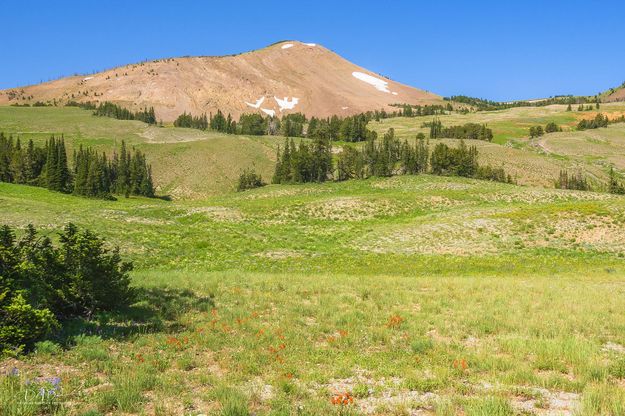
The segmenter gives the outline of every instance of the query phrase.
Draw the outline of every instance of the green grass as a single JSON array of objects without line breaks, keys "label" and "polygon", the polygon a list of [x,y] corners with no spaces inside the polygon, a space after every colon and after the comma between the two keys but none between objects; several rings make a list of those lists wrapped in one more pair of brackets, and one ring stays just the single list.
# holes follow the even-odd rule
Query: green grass
[{"label": "green grass", "polygon": [[[63,134],[70,148],[83,144],[110,151],[121,139],[146,151],[162,193],[177,196],[173,202],[140,198],[105,201],[80,198],[31,187],[0,183],[0,221],[23,230],[29,222],[51,238],[69,221],[90,228],[120,247],[124,257],[136,263],[132,279],[140,300],[127,311],[69,322],[57,337],[38,344],[32,355],[0,362],[0,375],[19,368],[19,377],[0,377],[0,409],[10,415],[50,414],[65,415],[141,414],[168,415],[305,415],[408,414],[416,410],[433,415],[510,415],[549,411],[585,415],[622,415],[625,390],[625,198],[601,193],[566,191],[424,175],[293,186],[270,186],[243,193],[229,193],[240,170],[254,163],[267,180],[272,170],[275,151],[282,138],[231,136],[94,117],[79,108],[0,108],[0,130],[43,142],[50,134]],[[482,162],[504,167],[525,184],[551,186],[560,169],[580,165],[596,180],[604,180],[608,164],[622,167],[622,125],[585,132],[570,131],[582,113],[566,113],[561,105],[442,117],[444,125],[485,122],[495,131],[495,143],[479,143]],[[393,126],[400,137],[413,138],[425,118],[391,119],[372,124],[380,133]],[[526,139],[527,127],[552,121],[565,126],[566,132],[544,136],[539,144]],[[61,396],[38,401],[35,381],[61,376]],[[355,401],[346,407],[331,404],[332,397],[348,392]],[[607,113],[624,110],[613,103],[601,109]]]},{"label": "green grass", "polygon": [[[149,126],[138,121],[125,121],[93,116],[91,111],[74,108],[61,108],[49,107],[23,108],[0,106],[0,131],[19,136],[24,140],[33,139],[41,143],[51,135],[63,135],[70,151],[80,145],[91,146],[110,153],[123,140],[145,152],[153,168],[153,173],[158,192],[180,199],[199,199],[232,191],[242,170],[254,166],[267,182],[273,174],[277,147],[285,140],[281,137],[263,137],[228,135],[191,129]],[[594,183],[601,185],[606,182],[608,166],[613,165],[621,171],[625,170],[623,135],[625,129],[623,125],[583,132],[573,131],[579,117],[590,117],[594,112],[565,112],[565,106],[517,108],[502,111],[444,115],[440,117],[444,125],[464,124],[470,122],[485,123],[494,130],[495,139],[493,143],[473,142],[479,149],[481,163],[498,167],[503,166],[520,184],[551,187],[562,169],[583,169]],[[400,138],[414,139],[418,132],[428,132],[420,126],[434,117],[388,119],[370,123],[370,128],[382,134],[392,127]],[[529,141],[528,127],[539,124],[543,125],[552,120],[564,127],[565,132],[547,135],[539,140]],[[615,116],[625,111],[623,103],[603,104],[600,111]],[[446,144],[455,145],[453,140],[444,140]],[[336,148],[342,147],[346,143],[335,143]]]},{"label": "green grass", "polygon": [[[493,143],[469,141],[471,145],[476,145],[480,153],[481,163],[502,166],[521,184],[552,187],[561,169],[577,170],[581,169],[598,186],[604,184],[607,178],[607,167],[612,165],[621,171],[625,170],[623,136],[625,132],[625,125],[618,124],[605,129],[576,132],[575,127],[580,119],[592,117],[597,111],[567,112],[565,105],[554,105],[543,107],[524,107],[498,111],[437,116],[445,126],[459,125],[471,122],[485,124],[494,131]],[[414,139],[417,133],[429,134],[429,129],[421,127],[424,122],[432,120],[433,116],[410,118],[396,118],[370,123],[370,127],[381,134],[393,127],[397,135],[402,138]],[[529,140],[529,127],[539,125],[545,126],[549,122],[554,122],[565,130],[561,133],[548,134],[537,140]],[[599,111],[613,118],[619,116],[625,111],[625,106],[621,103],[602,104]],[[442,140],[448,144],[454,144],[453,140]]]},{"label": "green grass", "polygon": [[[566,405],[585,414],[622,414],[623,356],[618,347],[625,345],[625,235],[625,198],[599,194],[524,187],[465,179],[422,176],[295,186],[275,186],[203,199],[171,202],[139,198],[103,201],[78,198],[32,187],[0,184],[0,208],[4,222],[22,228],[30,221],[51,237],[68,221],[93,229],[121,247],[123,255],[136,263],[133,279],[142,299],[128,311],[68,325],[61,336],[45,344],[33,355],[4,363],[2,368],[19,367],[22,378],[62,376],[62,400],[56,414],[193,414],[235,415],[258,414],[402,414],[418,408],[427,414],[518,415],[527,407],[557,410]],[[347,392],[355,398],[349,406],[332,405],[333,395]],[[12,389],[0,387],[2,403],[20,403]]]},{"label": "green grass", "polygon": [[49,107],[23,108],[0,106],[0,132],[16,135],[26,142],[29,138],[41,144],[52,135],[64,136],[69,152],[81,145],[93,147],[110,155],[113,149],[120,146],[122,140],[144,151],[153,168],[153,174],[157,189],[162,194],[169,194],[177,198],[199,198],[233,190],[239,175],[244,169],[253,166],[268,181],[272,176],[277,146],[283,142],[283,138],[228,135],[191,129],[150,126],[142,122],[117,120],[106,117],[94,117],[91,111],[76,108],[63,108]]}]

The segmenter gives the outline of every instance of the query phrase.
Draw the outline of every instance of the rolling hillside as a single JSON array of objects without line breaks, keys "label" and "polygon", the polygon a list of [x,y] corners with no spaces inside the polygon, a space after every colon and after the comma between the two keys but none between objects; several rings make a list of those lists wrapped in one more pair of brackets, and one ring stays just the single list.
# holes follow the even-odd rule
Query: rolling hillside
[{"label": "rolling hillside", "polygon": [[113,102],[132,109],[154,106],[158,118],[166,122],[171,121],[184,112],[197,115],[221,110],[238,118],[241,113],[248,112],[281,115],[291,112],[302,112],[309,116],[350,115],[370,110],[389,109],[388,104],[399,103],[422,104],[442,103],[439,96],[395,82],[351,63],[320,45],[289,41],[275,44],[260,50],[225,57],[189,57],[165,59],[129,65],[86,76],[74,76],[36,85],[0,91],[0,105],[45,102],[65,103],[69,101]]},{"label": "rolling hillside", "polygon": [[[67,221],[94,230],[119,246],[124,257],[136,263],[132,278],[141,299],[127,311],[76,323],[60,339],[40,344],[31,356],[3,360],[0,370],[7,373],[16,368],[22,379],[59,377],[62,390],[61,411],[11,414],[107,415],[138,414],[274,415],[278,414],[383,416],[390,415],[618,415],[595,410],[619,408],[625,399],[622,387],[625,310],[623,300],[625,197],[598,193],[541,189],[466,179],[421,175],[322,184],[278,185],[196,201],[165,201],[133,197],[109,201],[80,198],[33,187],[0,183],[0,208],[5,222],[21,230],[30,223],[52,239]],[[0,404],[16,404],[26,393],[0,385]],[[336,409],[332,398],[347,391],[355,398],[346,409]]]},{"label": "rolling hillside", "polygon": [[[244,136],[182,128],[150,126],[138,121],[125,121],[93,116],[91,111],[67,107],[32,107],[28,108],[0,106],[0,131],[27,140],[32,138],[40,143],[52,135],[63,135],[70,151],[80,144],[90,146],[109,153],[123,140],[145,152],[152,166],[154,178],[159,193],[186,199],[201,199],[207,196],[231,192],[241,171],[253,165],[267,182],[274,172],[276,151],[285,139],[279,136]],[[625,153],[624,146],[625,124],[616,124],[604,129],[573,131],[578,119],[595,117],[596,112],[567,112],[565,106],[518,108],[499,111],[438,116],[445,126],[469,123],[485,123],[494,131],[494,142],[475,141],[471,142],[479,148],[481,162],[506,169],[522,185],[552,187],[561,169],[582,170],[597,184],[603,184],[607,179],[607,168],[612,165],[622,173],[625,169]],[[382,134],[392,127],[400,138],[414,139],[417,133],[429,131],[421,125],[431,120],[432,116],[410,118],[400,117],[370,123],[368,127]],[[538,140],[529,140],[528,135],[529,126],[544,124],[552,120],[564,128],[564,132],[545,135]],[[613,118],[625,112],[625,105],[619,103],[603,104],[601,111]],[[334,143],[335,152],[350,144]],[[447,144],[454,146],[457,141],[444,139]]]}]

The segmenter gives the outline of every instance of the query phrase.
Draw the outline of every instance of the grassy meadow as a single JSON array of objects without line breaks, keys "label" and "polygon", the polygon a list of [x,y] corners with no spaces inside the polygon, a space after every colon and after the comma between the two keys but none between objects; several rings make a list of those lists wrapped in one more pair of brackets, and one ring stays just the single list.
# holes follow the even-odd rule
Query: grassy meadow
[{"label": "grassy meadow", "polygon": [[[280,138],[230,136],[95,117],[80,109],[0,107],[0,131],[40,140],[62,132],[70,148],[84,143],[107,151],[123,139],[146,152],[161,190],[177,197],[172,201],[132,197],[109,201],[81,198],[32,187],[0,183],[0,221],[22,230],[30,222],[52,239],[68,221],[95,231],[120,248],[124,258],[134,262],[133,283],[140,299],[127,310],[68,323],[57,337],[39,344],[32,354],[0,361],[0,414],[5,415],[385,415],[625,415],[625,197],[599,193],[548,189],[562,166],[581,166],[604,179],[608,163],[623,164],[623,124],[590,132],[572,132],[576,118],[589,115],[556,106],[440,117],[445,125],[484,121],[495,131],[496,143],[479,143],[482,158],[518,171],[520,186],[467,179],[419,175],[321,184],[273,185],[241,193],[229,192],[240,170],[253,162],[268,178]],[[427,117],[371,123],[380,133],[393,126],[400,137],[413,138]],[[557,120],[566,131],[529,141],[527,127]],[[38,394],[57,376],[55,395]],[[621,111],[621,107],[604,105],[604,111]]]},{"label": "grassy meadow", "polygon": [[[2,363],[4,371],[17,367],[23,379],[61,377],[63,404],[48,404],[50,412],[58,414],[394,414],[483,415],[542,414],[549,411],[588,414],[622,414],[625,340],[625,260],[625,198],[596,193],[560,191],[424,175],[320,185],[274,186],[201,200],[172,202],[135,198],[107,201],[89,200],[18,185],[0,184],[0,208],[6,223],[21,227],[31,222],[50,236],[69,220],[99,232],[121,247],[125,256],[136,263],[133,279],[142,299],[125,313],[70,325],[54,343],[43,343],[32,356]],[[354,400],[346,406],[332,404],[333,396],[347,392]],[[18,400],[0,388],[0,402],[11,409]]]}]

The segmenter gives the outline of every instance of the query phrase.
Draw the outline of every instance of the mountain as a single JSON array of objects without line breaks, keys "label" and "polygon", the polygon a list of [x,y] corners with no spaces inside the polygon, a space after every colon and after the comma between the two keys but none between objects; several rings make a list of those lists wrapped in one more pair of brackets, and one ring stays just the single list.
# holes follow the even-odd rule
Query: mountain
[{"label": "mountain", "polygon": [[188,57],[164,59],[119,67],[87,76],[74,76],[36,85],[0,91],[0,104],[29,103],[41,102],[62,104],[69,101],[94,102],[110,101],[134,110],[146,107],[154,107],[160,120],[171,121],[184,112],[196,115],[220,110],[236,117],[242,113],[254,112],[279,115],[291,112],[302,112],[309,116],[351,115],[369,110],[392,109],[389,104],[398,103],[421,104],[440,104],[443,100],[437,95],[398,83],[356,65],[320,45],[285,40],[262,49],[237,55],[218,57]]}]

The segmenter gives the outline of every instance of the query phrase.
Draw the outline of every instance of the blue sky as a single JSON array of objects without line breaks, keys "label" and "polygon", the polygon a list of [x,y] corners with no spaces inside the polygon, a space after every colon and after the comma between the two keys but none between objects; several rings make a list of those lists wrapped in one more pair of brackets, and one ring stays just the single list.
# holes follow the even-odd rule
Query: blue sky
[{"label": "blue sky", "polygon": [[88,73],[119,65],[155,58],[188,55],[222,55],[259,48],[280,40],[291,39],[320,43],[357,64],[401,82],[444,95],[463,94],[498,100],[536,98],[560,94],[593,94],[625,82],[625,1],[602,1],[453,1],[286,1],[113,1],[104,2],[0,0],[2,34],[0,38],[0,88],[16,87],[76,73]]}]

